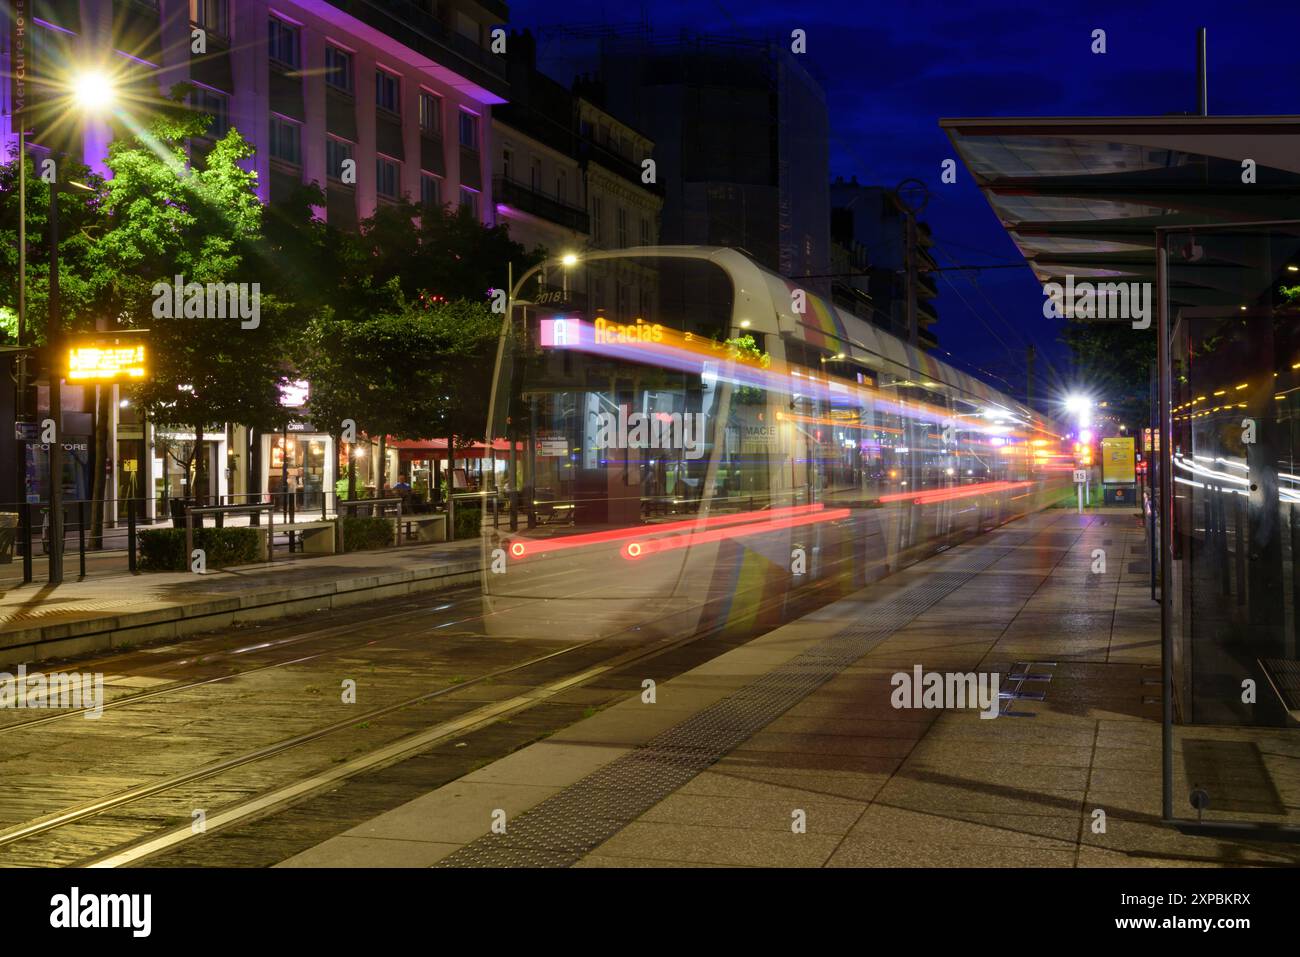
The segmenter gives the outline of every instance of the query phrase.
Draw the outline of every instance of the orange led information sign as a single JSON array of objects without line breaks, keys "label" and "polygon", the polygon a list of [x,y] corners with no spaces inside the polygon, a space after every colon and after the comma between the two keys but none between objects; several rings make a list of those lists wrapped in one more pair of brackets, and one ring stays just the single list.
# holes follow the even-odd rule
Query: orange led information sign
[{"label": "orange led information sign", "polygon": [[71,382],[107,382],[144,379],[147,375],[145,345],[115,345],[88,345],[74,346],[69,349],[66,379]]}]

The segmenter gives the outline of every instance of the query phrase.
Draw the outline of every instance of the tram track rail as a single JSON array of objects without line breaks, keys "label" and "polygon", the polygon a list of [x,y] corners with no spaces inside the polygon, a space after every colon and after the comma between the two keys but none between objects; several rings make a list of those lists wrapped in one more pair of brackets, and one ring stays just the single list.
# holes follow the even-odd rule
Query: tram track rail
[{"label": "tram track rail", "polygon": [[[335,766],[310,772],[214,810],[203,833],[209,834],[257,816],[264,816],[314,794],[339,781],[406,759],[456,735],[475,731],[595,679],[714,636],[729,627],[727,620],[683,637],[672,637],[671,632],[648,645],[629,649],[584,666],[525,693],[481,705],[411,733],[401,734]],[[0,831],[0,847],[11,847],[150,798],[282,755],[366,723],[430,701],[452,698],[476,686],[571,656],[604,642],[624,640],[641,627],[628,626],[613,633],[594,637],[488,671],[454,685],[426,691],[258,747],[38,816]],[[199,836],[187,825],[140,835],[71,859],[80,866],[125,866]],[[202,686],[371,645],[385,639],[377,638],[340,648],[117,698],[111,706],[119,707]],[[859,558],[851,551],[828,562],[823,579],[807,583],[798,593],[798,602],[813,602],[820,594],[852,581],[852,569]],[[429,612],[423,605],[364,622],[350,621],[282,640],[276,647],[344,633],[349,630]],[[714,596],[671,614],[698,617],[723,597]],[[788,602],[790,596],[783,592],[755,603],[758,615]],[[82,712],[63,712],[0,729],[0,734]],[[259,644],[212,653],[225,658],[269,644]],[[434,602],[451,599],[455,592],[430,596]],[[200,654],[179,661],[197,661],[209,658]],[[744,600],[739,591],[724,600]],[[761,593],[761,584],[745,591]]]},{"label": "tram track rail", "polygon": [[[529,693],[486,704],[422,730],[385,743],[339,767],[323,771],[214,812],[204,830],[206,834],[293,801],[341,779],[368,771],[422,750],[448,738],[490,725],[583,683],[712,637],[728,626],[723,623],[684,637],[662,639],[647,647],[631,649],[553,681]],[[348,729],[429,701],[452,697],[468,689],[625,636],[632,628],[596,637],[481,674],[450,687],[440,688],[394,702],[283,740],[54,812],[0,831],[0,849],[68,827],[113,810],[280,755]],[[121,866],[198,836],[189,826],[182,826],[79,859],[74,866]],[[808,584],[805,598],[839,585],[843,573],[837,570],[821,581]],[[787,600],[782,594],[758,604],[762,611]],[[688,616],[699,612],[701,605],[677,612]],[[836,565],[852,565],[852,556],[836,560]]]}]

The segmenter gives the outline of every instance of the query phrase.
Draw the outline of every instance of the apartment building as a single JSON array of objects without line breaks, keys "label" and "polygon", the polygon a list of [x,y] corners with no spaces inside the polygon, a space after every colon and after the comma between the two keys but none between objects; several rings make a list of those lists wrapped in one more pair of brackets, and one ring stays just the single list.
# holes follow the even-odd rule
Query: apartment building
[{"label": "apartment building", "polygon": [[[509,224],[512,237],[530,247],[543,246],[552,257],[598,250],[658,245],[663,190],[642,164],[653,159],[654,143],[648,136],[605,108],[603,86],[587,77],[578,78],[571,90],[536,70],[535,40],[528,30],[510,34],[507,44],[511,102],[493,108],[494,188],[499,219]],[[648,306],[648,298],[638,294],[644,278],[630,262],[587,291],[592,307],[629,315]]]},{"label": "apartment building", "polygon": [[[250,162],[263,201],[275,204],[306,182],[326,189],[326,204],[319,214],[345,226],[371,215],[380,204],[406,196],[415,201],[466,207],[488,224],[497,221],[492,191],[490,109],[505,101],[508,88],[504,59],[490,51],[494,32],[509,17],[505,3],[488,0],[25,0],[25,49],[15,48],[12,30],[3,31],[0,72],[11,74],[19,57],[25,66],[30,156],[73,155],[101,171],[114,130],[106,121],[60,122],[41,106],[87,70],[116,76],[123,121],[178,82],[193,83],[192,105],[214,115],[210,139],[236,128],[257,149]],[[289,436],[254,435],[232,423],[204,439],[209,498],[238,491],[275,491],[286,484],[301,490],[305,506],[332,487],[340,463],[329,435],[306,426]],[[156,431],[136,418],[115,388],[109,454],[117,495],[164,499],[193,495],[182,467],[193,433]],[[86,498],[94,454],[94,388],[69,385],[63,390],[63,432],[73,448],[63,484],[71,497]],[[46,469],[32,461],[25,490],[15,486],[14,469],[0,470],[0,501],[48,497]],[[14,86],[7,82],[0,93],[0,146],[8,157],[15,151]],[[11,428],[0,429],[0,456],[21,455]],[[48,404],[48,389],[39,388],[36,402]]]}]

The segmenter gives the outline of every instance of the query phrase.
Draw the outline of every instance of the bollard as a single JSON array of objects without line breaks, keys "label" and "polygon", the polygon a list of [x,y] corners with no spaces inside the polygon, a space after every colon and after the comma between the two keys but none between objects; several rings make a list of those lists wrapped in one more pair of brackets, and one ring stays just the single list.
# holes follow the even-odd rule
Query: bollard
[{"label": "bollard", "polygon": [[86,576],[86,550],[85,527],[85,501],[78,501],[77,505],[78,523],[79,561],[79,580],[83,580]]},{"label": "bollard", "polygon": [[137,558],[136,554],[137,546],[136,532],[137,532],[136,499],[127,499],[128,528],[128,568],[131,573],[135,573],[137,569]]},{"label": "bollard", "polygon": [[31,583],[33,579],[32,562],[32,530],[33,518],[32,514],[33,504],[29,502],[23,504],[20,510],[22,517],[23,533],[23,583]]}]

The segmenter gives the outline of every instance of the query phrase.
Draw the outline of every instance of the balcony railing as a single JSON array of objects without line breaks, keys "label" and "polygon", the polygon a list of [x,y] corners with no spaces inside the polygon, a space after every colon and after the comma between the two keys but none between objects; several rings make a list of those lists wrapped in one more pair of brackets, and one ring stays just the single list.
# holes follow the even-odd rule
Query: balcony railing
[{"label": "balcony railing", "polygon": [[584,234],[590,231],[589,215],[586,210],[545,195],[529,185],[504,176],[498,176],[493,179],[494,200],[519,209],[565,227]]},{"label": "balcony railing", "polygon": [[[458,33],[437,17],[417,5],[406,0],[327,0],[331,5],[357,18],[414,49],[420,50],[419,38],[425,39],[456,55],[462,60],[487,73],[494,88],[501,86],[506,73],[504,59]],[[437,58],[436,53],[427,49],[422,51]],[[476,81],[484,78],[469,76]]]},{"label": "balcony railing", "polygon": [[642,168],[641,163],[621,155],[589,139],[582,139],[579,145],[579,153],[584,162],[595,162],[616,174],[648,191],[659,195],[663,195],[663,186],[658,183],[642,183]]}]

